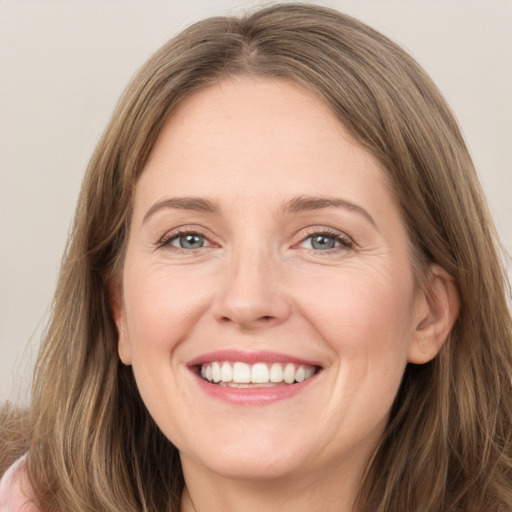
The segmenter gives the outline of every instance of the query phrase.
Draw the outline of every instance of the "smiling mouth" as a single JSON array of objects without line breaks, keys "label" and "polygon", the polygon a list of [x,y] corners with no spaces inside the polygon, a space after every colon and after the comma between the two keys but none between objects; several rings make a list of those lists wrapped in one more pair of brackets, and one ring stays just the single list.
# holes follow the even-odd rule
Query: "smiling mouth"
[{"label": "smiling mouth", "polygon": [[237,388],[245,388],[270,387],[286,385],[291,385],[303,382],[314,376],[320,369],[319,367],[307,365],[291,363],[270,363],[258,362],[254,364],[249,364],[242,362],[220,361],[205,363],[197,366],[197,372],[200,377],[207,382],[221,386]]}]

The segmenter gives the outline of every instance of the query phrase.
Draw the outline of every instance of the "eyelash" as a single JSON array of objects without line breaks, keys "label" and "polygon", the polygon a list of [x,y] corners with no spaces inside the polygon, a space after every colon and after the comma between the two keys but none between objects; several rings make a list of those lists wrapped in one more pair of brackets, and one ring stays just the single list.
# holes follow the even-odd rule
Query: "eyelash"
[{"label": "eyelash", "polygon": [[[354,242],[345,234],[336,230],[328,228],[310,228],[296,245],[294,243],[294,248],[299,246],[315,236],[329,238],[340,244],[339,247],[317,250],[310,248],[308,250],[315,253],[329,254],[336,252],[350,250],[354,248]],[[205,246],[195,249],[189,249],[172,246],[171,243],[183,236],[192,235],[201,237],[208,243],[207,247],[215,245],[206,235],[194,229],[181,228],[163,236],[157,243],[158,248],[172,247],[176,252],[185,253],[193,252],[203,248]]]},{"label": "eyelash", "polygon": [[206,241],[211,245],[215,245],[208,239],[209,238],[198,230],[194,229],[181,228],[165,235],[159,240],[158,244],[158,248],[172,247],[172,249],[178,252],[185,252],[189,253],[194,251],[194,249],[186,249],[184,248],[171,246],[172,242],[182,237],[189,235],[194,235],[202,238]]},{"label": "eyelash", "polygon": [[328,249],[318,250],[311,248],[309,250],[315,253],[331,254],[335,252],[350,250],[354,248],[354,243],[352,239],[342,232],[329,228],[311,228],[296,246],[301,244],[314,237],[324,237],[333,239],[335,243],[339,243],[341,246]]}]

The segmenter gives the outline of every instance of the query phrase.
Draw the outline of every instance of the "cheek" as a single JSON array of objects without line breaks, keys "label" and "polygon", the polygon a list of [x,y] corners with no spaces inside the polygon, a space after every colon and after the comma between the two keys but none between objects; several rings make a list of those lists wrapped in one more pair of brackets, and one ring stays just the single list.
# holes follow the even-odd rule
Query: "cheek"
[{"label": "cheek", "polygon": [[127,328],[131,352],[131,363],[139,391],[143,401],[154,419],[167,435],[172,434],[173,439],[180,431],[177,411],[181,409],[186,410],[185,395],[176,391],[180,389],[181,359],[177,357],[178,349],[191,331],[204,310],[206,287],[197,287],[197,281],[180,278],[179,273],[161,267],[140,271],[134,265],[125,272],[131,278],[125,281],[125,304],[127,319]]},{"label": "cheek", "polygon": [[180,272],[170,269],[154,268],[144,272],[137,272],[137,268],[130,268],[126,274],[133,277],[126,282],[124,291],[128,333],[134,370],[144,365],[161,364],[165,361],[169,361],[173,351],[193,328],[198,319],[207,306],[209,286],[205,285],[204,280],[199,276],[189,279],[184,279]]},{"label": "cheek", "polygon": [[[390,337],[396,341],[409,337],[413,307],[412,280],[407,273],[392,272],[388,269],[376,268],[367,269],[347,268],[323,277],[318,276],[307,285],[308,293],[303,295],[302,301],[304,314],[317,324],[318,328],[329,331],[331,340],[343,340],[358,339],[358,346],[363,342],[366,347],[374,346],[380,349],[390,341]],[[370,336],[370,333],[380,334]]]},{"label": "cheek", "polygon": [[339,273],[336,279],[317,279],[310,283],[309,289],[313,292],[303,296],[302,305],[302,312],[332,351],[334,359],[340,367],[339,378],[339,386],[358,386],[376,394],[380,391],[392,398],[400,382],[407,360],[408,347],[411,337],[412,299],[412,282],[408,277],[380,269],[363,270],[354,268]]}]

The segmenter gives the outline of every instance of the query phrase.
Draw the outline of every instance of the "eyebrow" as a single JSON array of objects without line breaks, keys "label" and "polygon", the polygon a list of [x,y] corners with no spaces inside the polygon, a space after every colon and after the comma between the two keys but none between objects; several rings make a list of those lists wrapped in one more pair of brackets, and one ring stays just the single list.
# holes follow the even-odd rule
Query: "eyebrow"
[{"label": "eyebrow", "polygon": [[162,209],[176,209],[187,210],[205,213],[215,213],[219,211],[217,204],[213,201],[207,199],[195,197],[183,197],[181,198],[169,198],[158,202],[151,206],[151,207],[144,216],[143,223],[145,222],[158,211]]},{"label": "eyebrow", "polygon": [[[347,200],[339,198],[308,196],[300,196],[284,202],[283,209],[285,212],[294,213],[316,210],[326,208],[343,208],[352,212],[358,213],[365,217],[374,227],[377,227],[376,223],[372,216],[362,207]],[[204,213],[219,213],[219,208],[216,202],[208,199],[197,197],[177,197],[163,200],[152,205],[145,215],[142,223],[144,223],[159,210],[166,209],[177,209],[193,211]]]},{"label": "eyebrow", "polygon": [[342,208],[359,214],[363,216],[375,227],[377,227],[376,223],[372,216],[362,207],[347,200],[339,198],[308,196],[299,196],[288,201],[284,204],[283,209],[288,212],[293,213],[301,212],[333,207],[338,208]]}]

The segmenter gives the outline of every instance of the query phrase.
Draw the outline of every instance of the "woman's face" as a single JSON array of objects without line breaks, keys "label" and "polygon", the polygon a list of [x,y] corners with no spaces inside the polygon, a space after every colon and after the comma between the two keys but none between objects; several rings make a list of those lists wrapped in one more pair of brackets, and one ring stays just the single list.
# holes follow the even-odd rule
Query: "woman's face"
[{"label": "woman's face", "polygon": [[426,301],[414,286],[406,229],[383,169],[371,155],[356,144],[326,106],[310,93],[289,82],[271,79],[238,78],[225,80],[188,98],[167,121],[149,158],[136,189],[121,289],[113,300],[122,362],[131,364],[145,405],[165,435],[178,447],[186,474],[194,471],[240,478],[267,478],[327,471],[334,467],[363,467],[383,431],[407,361],[415,349],[418,327],[426,313]]}]

